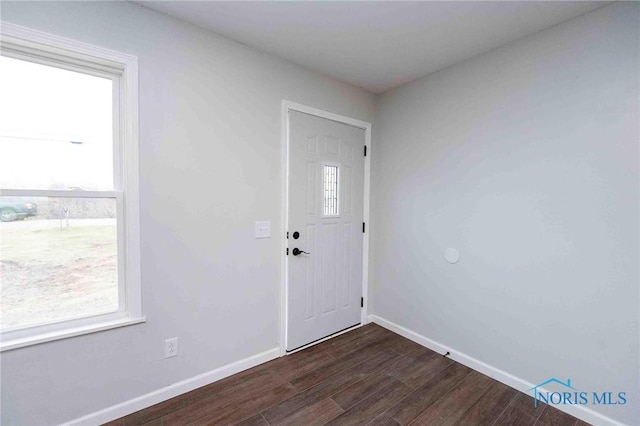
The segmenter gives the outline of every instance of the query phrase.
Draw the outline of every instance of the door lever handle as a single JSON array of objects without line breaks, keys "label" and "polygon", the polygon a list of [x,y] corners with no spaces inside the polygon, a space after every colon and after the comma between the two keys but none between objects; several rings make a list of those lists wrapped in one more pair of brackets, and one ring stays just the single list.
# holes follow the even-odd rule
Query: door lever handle
[{"label": "door lever handle", "polygon": [[295,256],[297,256],[301,254],[310,254],[310,253],[297,249],[299,248],[295,248],[292,250],[292,254]]}]

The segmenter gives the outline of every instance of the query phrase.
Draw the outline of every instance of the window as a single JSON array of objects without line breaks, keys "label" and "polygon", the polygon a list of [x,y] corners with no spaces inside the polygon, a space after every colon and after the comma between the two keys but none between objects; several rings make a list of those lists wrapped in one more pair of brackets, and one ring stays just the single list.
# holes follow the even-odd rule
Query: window
[{"label": "window", "polygon": [[323,170],[323,184],[324,192],[323,215],[326,216],[336,216],[339,214],[338,205],[338,189],[339,168],[335,165],[324,165]]},{"label": "window", "polygon": [[140,293],[137,140],[137,61],[135,57],[3,23],[0,63],[0,210],[0,347],[4,350],[142,321]]}]

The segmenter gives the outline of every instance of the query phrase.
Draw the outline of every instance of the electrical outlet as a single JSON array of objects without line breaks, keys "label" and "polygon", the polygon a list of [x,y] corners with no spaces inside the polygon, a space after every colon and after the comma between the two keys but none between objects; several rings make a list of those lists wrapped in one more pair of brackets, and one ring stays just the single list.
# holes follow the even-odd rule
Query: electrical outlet
[{"label": "electrical outlet", "polygon": [[256,221],[255,224],[255,238],[270,238],[271,233],[270,232],[271,221]]},{"label": "electrical outlet", "polygon": [[165,342],[165,358],[167,358],[174,357],[178,355],[178,339],[179,338],[175,337],[174,338],[166,339]]}]

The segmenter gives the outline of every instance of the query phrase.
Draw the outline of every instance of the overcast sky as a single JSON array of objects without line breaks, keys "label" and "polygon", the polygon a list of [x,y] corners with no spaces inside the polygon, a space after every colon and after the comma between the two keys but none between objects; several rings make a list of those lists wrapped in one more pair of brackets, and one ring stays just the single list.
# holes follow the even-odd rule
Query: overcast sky
[{"label": "overcast sky", "polygon": [[113,189],[112,80],[0,56],[0,188],[33,189],[65,189],[78,187],[88,190],[98,189],[103,190]]}]

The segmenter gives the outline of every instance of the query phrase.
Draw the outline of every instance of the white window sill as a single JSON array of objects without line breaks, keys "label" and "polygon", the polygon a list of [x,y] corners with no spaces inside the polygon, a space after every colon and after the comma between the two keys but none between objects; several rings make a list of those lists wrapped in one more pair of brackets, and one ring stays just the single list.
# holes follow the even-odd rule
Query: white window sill
[{"label": "white window sill", "polygon": [[126,318],[89,325],[71,328],[50,332],[28,337],[16,339],[3,339],[0,343],[0,352],[21,348],[38,344],[78,336],[136,324],[142,323],[146,321],[145,317],[137,318]]}]

